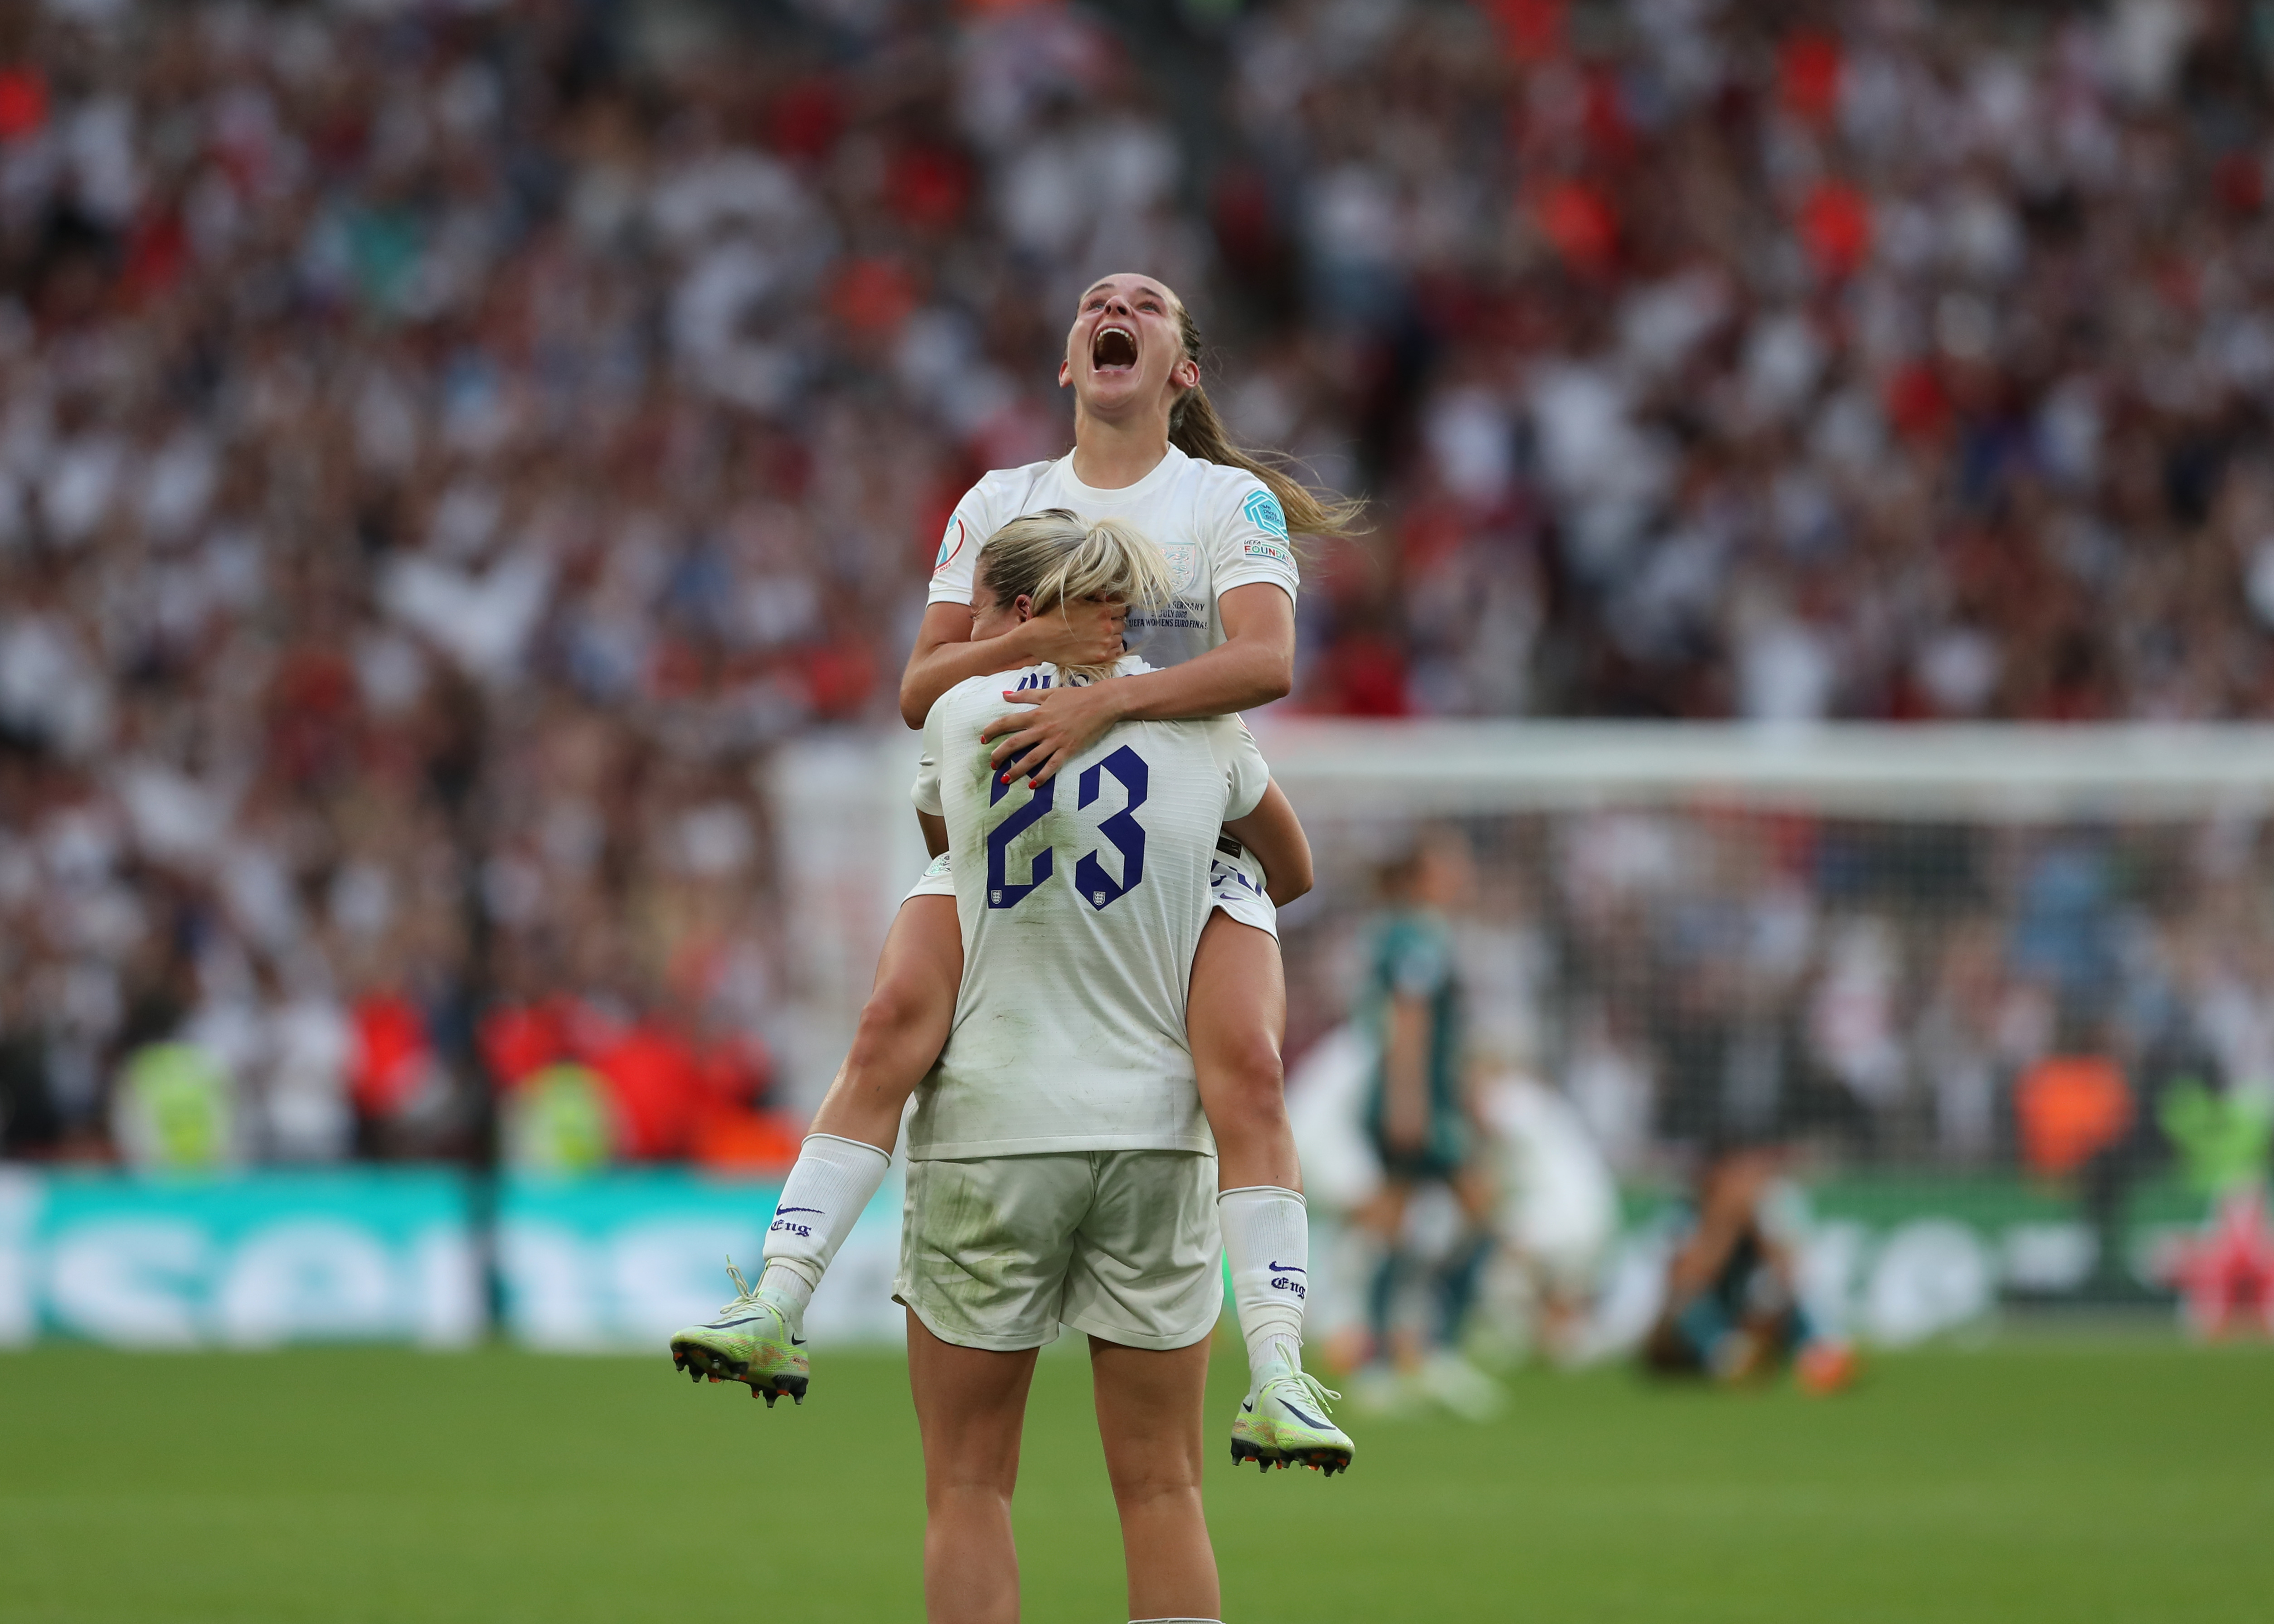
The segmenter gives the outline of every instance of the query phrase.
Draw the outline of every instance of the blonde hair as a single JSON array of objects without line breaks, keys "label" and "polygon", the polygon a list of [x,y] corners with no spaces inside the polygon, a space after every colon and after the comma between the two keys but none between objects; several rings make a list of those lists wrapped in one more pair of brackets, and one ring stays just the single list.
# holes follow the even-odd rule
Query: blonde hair
[{"label": "blonde hair", "polygon": [[[1231,438],[1201,382],[1182,392],[1171,409],[1169,437],[1171,444],[1195,459],[1244,470],[1262,482],[1280,504],[1291,536],[1346,537],[1357,532],[1366,502],[1303,485],[1288,471],[1296,460],[1284,453],[1240,447]],[[1175,312],[1186,357],[1198,367],[1203,364],[1205,345],[1198,325],[1179,296],[1162,285]]]},{"label": "blonde hair", "polygon": [[[1026,596],[1036,615],[1053,610],[1063,614],[1067,602],[1095,598],[1122,601],[1133,606],[1166,603],[1171,593],[1167,559],[1158,545],[1132,526],[1115,519],[1085,521],[1068,509],[1052,508],[1013,519],[991,534],[975,561],[975,582],[1002,605]],[[1094,680],[1111,673],[1111,665],[1062,665],[1065,673]]]}]

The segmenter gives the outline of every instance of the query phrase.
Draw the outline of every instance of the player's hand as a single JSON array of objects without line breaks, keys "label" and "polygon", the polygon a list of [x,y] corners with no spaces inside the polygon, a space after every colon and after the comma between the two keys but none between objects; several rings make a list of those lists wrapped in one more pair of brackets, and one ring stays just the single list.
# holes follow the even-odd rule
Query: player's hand
[{"label": "player's hand", "polygon": [[1110,665],[1125,652],[1124,635],[1128,610],[1126,604],[1088,598],[1066,602],[1062,614],[1057,608],[1038,614],[1016,629],[1028,662],[1077,665]]},{"label": "player's hand", "polygon": [[990,762],[1005,780],[1015,775],[1025,775],[1031,786],[1045,782],[1121,718],[1113,682],[1099,682],[1085,686],[1004,692],[1004,697],[1032,708],[1010,711],[987,724],[982,730],[982,741],[991,741]]}]

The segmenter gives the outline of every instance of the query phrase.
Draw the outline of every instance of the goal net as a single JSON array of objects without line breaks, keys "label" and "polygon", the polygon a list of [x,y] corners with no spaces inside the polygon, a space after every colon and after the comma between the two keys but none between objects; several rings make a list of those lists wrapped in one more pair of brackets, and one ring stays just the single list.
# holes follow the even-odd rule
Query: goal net
[{"label": "goal net", "polygon": [[[2250,1123],[2274,1093],[2274,727],[1828,727],[1799,731],[1660,725],[1299,723],[1264,728],[1262,745],[1314,842],[1319,883],[1282,921],[1291,987],[1291,1053],[1325,1052],[1361,995],[1385,873],[1420,841],[1450,835],[1473,856],[1473,883],[1455,919],[1472,1072],[1524,1077],[1564,1107],[1625,1191],[1628,1221],[1717,1146],[1767,1141],[1791,1147],[1818,1196],[1818,1269],[1835,1306],[1894,1336],[1970,1316],[1992,1300],[2098,1303],[2152,1297],[2184,1285],[2186,1239],[2219,1190],[2251,1181]],[[1330,1165],[1337,1141],[1313,1120],[1310,1136]],[[1925,1260],[1903,1277],[1901,1240]]]}]

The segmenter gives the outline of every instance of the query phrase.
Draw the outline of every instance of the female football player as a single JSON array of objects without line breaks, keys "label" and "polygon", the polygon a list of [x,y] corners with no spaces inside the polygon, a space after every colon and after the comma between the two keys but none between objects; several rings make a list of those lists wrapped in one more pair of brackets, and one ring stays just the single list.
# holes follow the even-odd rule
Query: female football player
[{"label": "female football player", "polygon": [[[1025,1400],[1036,1351],[1065,1324],[1088,1335],[1099,1425],[1125,1540],[1130,1618],[1203,1620],[1220,1615],[1216,1573],[1200,1498],[1208,1338],[1222,1307],[1216,1184],[1184,1019],[1225,830],[1272,873],[1307,868],[1302,832],[1238,718],[1123,722],[1066,759],[1062,778],[1005,784],[982,738],[1014,692],[1050,692],[1087,674],[1032,665],[1009,677],[979,675],[954,686],[930,710],[915,796],[930,832],[949,845],[967,966],[951,1034],[908,1124],[909,1182],[896,1295],[909,1309],[910,1372],[927,1462],[927,1607],[933,1624],[1009,1624],[1019,1613],[1010,1513]],[[1157,605],[1167,595],[1162,553],[1126,525],[1056,509],[1007,523],[989,540],[975,567],[971,642],[981,647],[1073,595]],[[1350,1445],[1327,1419],[1318,1383],[1282,1365],[1259,1399],[1260,1441],[1283,1463],[1346,1466]],[[1141,681],[1144,662],[1127,657],[1111,680]]]},{"label": "female football player", "polygon": [[[926,1590],[934,1624],[999,1624],[1017,1617],[1017,1571],[1008,1514],[1034,1354],[1065,1323],[1089,1335],[1102,1437],[1123,1526],[1133,1618],[1210,1620],[1218,1610],[1216,1570],[1201,1506],[1201,1410],[1209,1335],[1222,1306],[1215,1171],[1184,1021],[1202,927],[1216,914],[1217,851],[1226,831],[1270,873],[1307,883],[1308,855],[1300,828],[1237,718],[1118,724],[1058,782],[1013,783],[990,764],[981,730],[1006,709],[999,681],[1020,692],[1141,675],[1145,662],[1130,656],[1108,667],[1043,665],[959,683],[931,710],[915,796],[929,834],[953,854],[960,939],[969,946],[952,1032],[908,1125],[910,1168],[896,1297],[909,1308],[910,1363],[927,1466]],[[1019,658],[1009,633],[1074,597],[1158,603],[1167,585],[1163,556],[1127,526],[1054,510],[1013,521],[987,543],[975,571],[973,641]],[[866,1139],[817,1132],[786,1186],[766,1246],[767,1282],[782,1267],[815,1279],[875,1189],[900,1120],[869,1122],[836,1094],[820,1123],[863,1130]],[[779,1297],[763,1283],[707,1326],[681,1333],[674,1350],[694,1372],[734,1375],[764,1394],[803,1394],[806,1369]],[[1352,1448],[1326,1417],[1319,1383],[1283,1364],[1243,1414],[1254,1459],[1341,1470]],[[1241,1283],[1243,1323],[1269,1312],[1254,1297],[1299,1295],[1299,1270],[1275,1259],[1262,1281]]]},{"label": "female football player", "polygon": [[[1028,693],[1032,708],[1006,716],[990,728],[994,760],[1041,784],[1117,720],[1188,718],[1228,714],[1282,697],[1291,687],[1297,569],[1291,537],[1344,534],[1357,517],[1357,505],[1321,497],[1231,440],[1201,382],[1201,335],[1186,306],[1157,278],[1119,273],[1101,279],[1082,295],[1058,373],[1074,398],[1074,448],[1066,458],[988,474],[960,501],[943,538],[928,605],[900,689],[904,720],[919,726],[933,702],[957,681],[1000,667],[1000,656],[971,646],[973,556],[979,544],[1011,518],[1049,507],[1129,522],[1162,546],[1170,560],[1172,592],[1167,603],[1130,612],[1127,642],[1156,669],[1132,680]],[[1190,1034],[1209,1118],[1217,1136],[1225,1190],[1299,1190],[1300,1174],[1283,1099],[1284,986],[1276,937],[1225,914],[1210,921],[1196,966]],[[865,1037],[930,1055],[945,1026],[939,986],[954,984],[960,945],[947,908],[905,906],[888,943]],[[1101,654],[1116,629],[1104,615],[1096,626]]]},{"label": "female football player", "polygon": [[[1156,670],[1104,683],[1031,689],[988,733],[998,767],[1011,761],[1037,786],[1117,721],[1221,716],[1284,695],[1291,681],[1297,574],[1290,535],[1343,534],[1357,506],[1320,497],[1230,440],[1200,382],[1201,335],[1185,305],[1157,279],[1119,274],[1102,279],[1082,296],[1059,372],[1075,400],[1075,447],[1068,458],[986,475],[959,504],[941,545],[929,603],[901,688],[903,718],[918,726],[942,693],[969,677],[1036,661],[1102,667],[1122,652],[1124,628]],[[1307,1228],[1283,1093],[1284,980],[1276,936],[1259,906],[1267,887],[1285,901],[1289,884],[1236,846],[1217,867],[1216,899],[1194,959],[1186,1021],[1200,1092],[1218,1151],[1223,1230],[1243,1307],[1262,1282],[1307,1282]],[[945,1042],[964,965],[951,866],[937,860],[895,918],[848,1056],[816,1120],[806,1154],[840,1160],[847,1191],[875,1187],[883,1166],[868,1147],[890,1152],[906,1100]],[[1163,546],[1169,590],[1161,603],[1073,602],[1004,629],[1000,650],[974,645],[974,564],[983,544],[1010,519],[1049,507],[1133,523]],[[1242,1322],[1251,1361],[1251,1405],[1281,1364],[1299,1369],[1300,1295],[1284,1288],[1269,1299],[1278,1310]],[[794,1325],[812,1282],[768,1264]],[[1271,1464],[1272,1453],[1246,1434],[1252,1410],[1245,1405],[1234,1426],[1234,1454]],[[794,1172],[785,1201],[804,1184]]]}]

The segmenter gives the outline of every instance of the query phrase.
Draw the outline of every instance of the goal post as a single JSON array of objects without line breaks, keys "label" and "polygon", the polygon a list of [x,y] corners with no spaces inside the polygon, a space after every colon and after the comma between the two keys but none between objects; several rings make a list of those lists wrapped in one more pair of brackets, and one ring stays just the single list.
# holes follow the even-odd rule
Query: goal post
[{"label": "goal post", "polygon": [[2263,809],[2274,798],[2274,726],[1773,725],[1273,719],[1257,729],[1275,775],[1302,809],[1329,814],[1447,814],[1549,811],[1609,805],[1679,805],[1719,801],[1767,809],[1895,819],[1970,817],[2010,822],[2104,814],[2185,817]]}]

